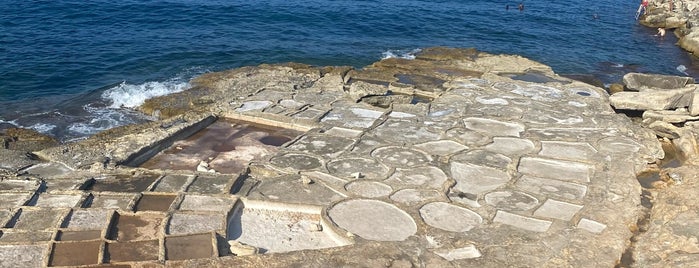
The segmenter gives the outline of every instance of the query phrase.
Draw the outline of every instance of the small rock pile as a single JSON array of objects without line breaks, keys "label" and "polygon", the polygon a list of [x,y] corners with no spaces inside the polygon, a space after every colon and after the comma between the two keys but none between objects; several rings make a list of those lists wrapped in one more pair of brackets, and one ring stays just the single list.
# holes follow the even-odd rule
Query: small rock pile
[{"label": "small rock pile", "polygon": [[655,0],[650,2],[648,9],[645,15],[641,18],[640,23],[646,26],[655,28],[660,27],[670,29],[675,29],[675,33],[679,38],[678,45],[697,56],[699,56],[699,0]]},{"label": "small rock pile", "polygon": [[695,137],[699,135],[699,85],[695,84],[693,77],[684,77],[652,74],[630,73],[623,76],[623,83],[626,91],[616,92],[610,97],[610,104],[618,110],[642,111],[642,125],[652,130],[660,137],[670,140],[681,151],[683,158],[689,161],[696,160],[699,152]]}]

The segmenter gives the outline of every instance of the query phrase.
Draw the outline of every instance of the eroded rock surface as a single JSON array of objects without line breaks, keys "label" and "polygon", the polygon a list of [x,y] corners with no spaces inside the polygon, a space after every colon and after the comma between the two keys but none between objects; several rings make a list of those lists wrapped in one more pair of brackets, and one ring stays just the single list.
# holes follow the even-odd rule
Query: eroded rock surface
[{"label": "eroded rock surface", "polygon": [[[636,174],[665,155],[652,132],[615,113],[603,89],[555,75],[549,67],[518,56],[492,55],[469,49],[432,48],[423,50],[414,60],[386,59],[359,70],[347,67],[315,67],[297,64],[257,66],[204,75],[194,80],[194,89],[148,101],[141,110],[164,118],[160,121],[111,130],[86,140],[34,152],[50,165],[0,183],[0,267],[23,264],[60,265],[137,264],[280,267],[298,266],[481,267],[613,267],[628,248],[633,228],[643,213]],[[278,150],[255,155],[240,173],[230,174],[214,170],[173,170],[161,167],[154,171],[138,166],[163,149],[187,150],[186,144],[175,143],[210,125],[217,117],[300,131],[300,136],[276,145]],[[215,165],[227,165],[219,150],[201,149],[185,156],[194,163],[223,159]],[[241,141],[229,147],[206,146],[201,148],[254,150]],[[33,255],[33,259],[15,257],[19,249]]]}]

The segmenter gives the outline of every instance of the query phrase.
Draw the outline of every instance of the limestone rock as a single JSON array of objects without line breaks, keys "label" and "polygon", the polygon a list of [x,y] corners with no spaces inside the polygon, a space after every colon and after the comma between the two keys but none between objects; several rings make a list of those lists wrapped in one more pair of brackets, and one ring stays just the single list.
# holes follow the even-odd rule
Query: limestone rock
[{"label": "limestone rock", "polygon": [[630,92],[620,92],[610,96],[611,105],[617,109],[632,110],[665,110],[688,106],[690,99],[690,93],[694,91],[691,89],[673,89],[660,91]]},{"label": "limestone rock", "polygon": [[675,139],[680,137],[679,130],[680,132],[679,128],[669,123],[662,121],[658,121],[651,123],[648,127],[654,131],[658,136],[667,138],[671,139]]},{"label": "limestone rock", "polygon": [[624,85],[616,83],[609,85],[609,93],[612,94],[613,94],[624,91]]},{"label": "limestone rock", "polygon": [[688,108],[689,112],[690,115],[695,116],[699,115],[699,87],[694,86],[696,87],[692,93],[692,97]]},{"label": "limestone rock", "polygon": [[236,256],[245,256],[257,254],[259,253],[259,249],[256,247],[245,244],[238,241],[233,240],[229,240],[228,243],[230,247],[229,248],[230,252]]},{"label": "limestone rock", "polygon": [[644,121],[656,121],[658,120],[670,123],[682,123],[688,121],[694,121],[699,120],[699,116],[693,116],[685,109],[678,109],[674,110],[664,111],[666,110],[660,111],[650,110],[643,113],[642,117]]},{"label": "limestone rock", "polygon": [[696,124],[686,124],[685,127],[681,128],[677,131],[679,136],[677,139],[673,140],[673,143],[678,150],[682,155],[684,159],[688,162],[699,162],[699,150],[698,139],[699,135],[697,135],[699,128]]},{"label": "limestone rock", "polygon": [[651,89],[675,89],[684,88],[686,85],[695,83],[693,77],[685,77],[666,75],[635,73],[629,73],[623,76],[623,82],[626,87],[631,90],[640,91]]},{"label": "limestone rock", "polygon": [[633,251],[633,255],[635,262],[635,267],[699,267],[699,206],[696,201],[699,193],[699,166],[687,166],[670,170],[684,178],[685,183],[658,190],[653,193],[654,199],[652,210],[649,216],[647,230],[638,235]]}]

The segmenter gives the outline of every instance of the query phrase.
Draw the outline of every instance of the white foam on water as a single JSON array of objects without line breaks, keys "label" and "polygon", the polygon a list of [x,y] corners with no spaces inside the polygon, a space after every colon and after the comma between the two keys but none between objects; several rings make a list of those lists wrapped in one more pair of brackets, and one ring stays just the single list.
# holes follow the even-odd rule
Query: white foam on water
[{"label": "white foam on water", "polygon": [[139,106],[144,103],[147,99],[170,94],[182,91],[190,87],[189,83],[180,81],[179,79],[173,79],[163,82],[147,82],[135,85],[127,83],[123,83],[102,93],[102,98],[106,101],[110,102],[110,108],[131,108]]},{"label": "white foam on water", "polygon": [[57,127],[56,125],[43,123],[39,123],[32,125],[27,127],[27,128],[32,129],[36,131],[44,134],[48,134]]},{"label": "white foam on water", "polygon": [[408,59],[410,60],[415,59],[415,54],[419,53],[422,49],[414,49],[410,50],[390,50],[383,52],[382,53],[382,59],[397,58]]},{"label": "white foam on water", "polygon": [[128,109],[117,109],[109,107],[93,107],[90,103],[82,107],[91,115],[85,120],[87,121],[72,123],[67,129],[74,134],[79,136],[86,135],[92,135],[105,130],[124,125],[135,123],[136,112]]}]

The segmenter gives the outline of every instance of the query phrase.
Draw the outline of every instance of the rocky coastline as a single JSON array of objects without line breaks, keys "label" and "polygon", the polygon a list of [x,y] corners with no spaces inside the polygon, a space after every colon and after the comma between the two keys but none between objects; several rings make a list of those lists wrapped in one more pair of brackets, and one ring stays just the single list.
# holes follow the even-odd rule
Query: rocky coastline
[{"label": "rocky coastline", "polygon": [[654,28],[665,28],[668,30],[673,30],[676,36],[679,38],[678,45],[691,53],[695,56],[699,57],[699,1],[695,0],[654,0],[649,2],[648,8],[645,15],[641,16],[640,21],[643,25]]},{"label": "rocky coastline", "polygon": [[[188,267],[197,266],[278,267],[300,266],[423,267],[690,267],[699,265],[699,206],[696,202],[699,158],[699,89],[692,78],[631,73],[625,75],[621,91],[610,95],[605,89],[557,75],[547,66],[519,56],[487,54],[474,49],[426,48],[413,59],[385,59],[360,69],[344,66],[320,67],[294,63],[252,66],[195,77],[189,90],[148,100],[138,110],[158,120],[108,130],[84,140],[62,144],[46,136],[28,130],[10,129],[0,132],[0,267],[83,266],[115,265]],[[625,116],[630,110],[643,115],[636,120]]]}]

